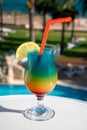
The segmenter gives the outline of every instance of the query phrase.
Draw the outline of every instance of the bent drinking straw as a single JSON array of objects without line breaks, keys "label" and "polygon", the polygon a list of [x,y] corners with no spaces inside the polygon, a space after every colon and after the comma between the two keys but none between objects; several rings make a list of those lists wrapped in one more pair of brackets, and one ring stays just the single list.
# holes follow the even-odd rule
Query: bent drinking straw
[{"label": "bent drinking straw", "polygon": [[41,45],[41,46],[40,50],[39,55],[42,55],[44,50],[45,44],[46,46],[46,42],[48,35],[49,29],[51,24],[61,23],[65,22],[64,23],[73,21],[72,20],[72,18],[71,17],[67,17],[65,18],[61,18],[48,20],[47,24],[46,25],[45,29],[42,40]]}]

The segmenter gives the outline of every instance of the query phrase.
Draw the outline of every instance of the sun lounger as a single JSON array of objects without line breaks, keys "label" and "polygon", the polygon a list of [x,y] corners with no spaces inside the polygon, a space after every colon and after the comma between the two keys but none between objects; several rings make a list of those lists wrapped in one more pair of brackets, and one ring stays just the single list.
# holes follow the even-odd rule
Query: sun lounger
[{"label": "sun lounger", "polygon": [[73,76],[83,74],[85,70],[85,67],[81,65],[76,68],[73,67],[69,69],[69,70],[64,73],[68,78],[72,78]]},{"label": "sun lounger", "polygon": [[75,71],[66,71],[64,74],[69,78],[71,78],[78,73]]},{"label": "sun lounger", "polygon": [[85,70],[85,66],[81,65],[77,67],[77,73],[79,74],[83,74]]}]

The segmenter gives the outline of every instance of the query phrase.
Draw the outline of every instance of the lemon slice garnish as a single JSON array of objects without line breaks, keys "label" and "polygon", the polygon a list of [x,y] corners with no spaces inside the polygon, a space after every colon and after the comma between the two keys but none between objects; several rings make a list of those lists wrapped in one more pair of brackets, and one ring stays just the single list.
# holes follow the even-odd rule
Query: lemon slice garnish
[{"label": "lemon slice garnish", "polygon": [[36,43],[32,42],[27,42],[22,44],[17,48],[16,53],[16,58],[17,60],[21,60],[26,57],[27,57],[27,53],[30,52],[32,52],[36,50],[39,51],[40,49],[40,48]]}]

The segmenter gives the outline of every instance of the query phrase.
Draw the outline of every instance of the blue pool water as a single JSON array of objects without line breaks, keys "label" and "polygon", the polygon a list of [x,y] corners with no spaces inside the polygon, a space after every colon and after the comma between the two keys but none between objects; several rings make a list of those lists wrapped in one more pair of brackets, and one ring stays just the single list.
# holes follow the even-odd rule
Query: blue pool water
[{"label": "blue pool water", "polygon": [[[47,95],[58,96],[70,98],[76,99],[80,100],[87,101],[87,91],[79,89],[75,89],[71,88],[58,85],[57,85],[52,92],[51,92]],[[15,95],[20,94],[18,95],[23,94],[33,94],[29,91],[28,91],[26,87],[24,86],[26,85],[0,85],[0,96],[11,95]]]}]

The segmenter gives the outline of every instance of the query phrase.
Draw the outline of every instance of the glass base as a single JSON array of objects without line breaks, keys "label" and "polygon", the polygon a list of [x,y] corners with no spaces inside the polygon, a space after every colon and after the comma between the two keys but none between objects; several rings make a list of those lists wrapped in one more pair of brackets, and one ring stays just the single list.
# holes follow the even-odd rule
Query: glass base
[{"label": "glass base", "polygon": [[49,119],[54,117],[55,113],[54,110],[51,109],[47,107],[41,106],[37,107],[33,107],[29,109],[26,109],[23,114],[24,114],[25,117],[32,120],[38,121],[42,121],[49,120]]}]

